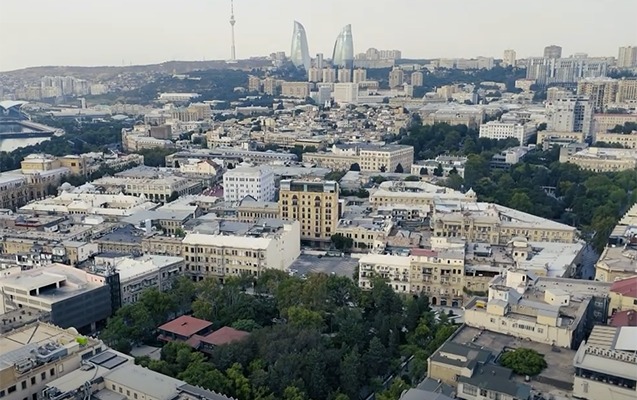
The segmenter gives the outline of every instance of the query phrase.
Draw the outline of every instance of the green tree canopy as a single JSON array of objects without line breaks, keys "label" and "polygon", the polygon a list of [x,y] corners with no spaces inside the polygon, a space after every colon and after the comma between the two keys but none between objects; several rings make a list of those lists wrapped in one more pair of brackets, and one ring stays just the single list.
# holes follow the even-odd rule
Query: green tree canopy
[{"label": "green tree canopy", "polygon": [[543,355],[532,349],[524,348],[520,348],[506,352],[500,357],[500,364],[513,370],[516,374],[533,376],[539,374],[547,365]]}]

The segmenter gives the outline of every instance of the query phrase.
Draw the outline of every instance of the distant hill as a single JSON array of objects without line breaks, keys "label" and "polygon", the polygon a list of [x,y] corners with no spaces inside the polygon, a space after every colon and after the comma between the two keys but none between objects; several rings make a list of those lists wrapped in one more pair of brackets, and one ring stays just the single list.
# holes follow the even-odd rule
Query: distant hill
[{"label": "distant hill", "polygon": [[271,66],[271,61],[264,59],[251,59],[249,60],[239,60],[237,63],[229,64],[222,60],[200,61],[170,61],[158,64],[122,66],[97,66],[93,67],[73,66],[46,66],[34,67],[4,72],[0,72],[0,74],[9,77],[18,77],[29,80],[32,79],[38,79],[44,76],[72,76],[84,79],[107,79],[122,74],[169,74],[173,73],[182,74],[197,70],[222,69],[234,69],[249,70]]}]

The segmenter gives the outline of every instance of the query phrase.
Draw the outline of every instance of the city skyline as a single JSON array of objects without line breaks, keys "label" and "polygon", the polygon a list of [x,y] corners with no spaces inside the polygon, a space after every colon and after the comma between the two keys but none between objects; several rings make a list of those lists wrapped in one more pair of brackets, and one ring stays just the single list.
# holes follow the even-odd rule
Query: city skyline
[{"label": "city skyline", "polygon": [[[637,11],[637,3],[632,0],[613,0],[604,3],[591,0],[579,1],[577,9],[567,2],[536,1],[532,4],[518,4],[513,10],[505,0],[493,0],[487,9],[482,3],[457,0],[443,3],[424,1],[416,3],[406,0],[397,0],[391,9],[401,18],[392,17],[384,7],[360,0],[345,2],[326,0],[320,8],[299,6],[299,2],[290,0],[237,0],[234,5],[237,59],[268,55],[276,51],[288,51],[290,40],[290,24],[295,20],[302,22],[308,34],[311,55],[318,53],[331,54],[335,36],[346,24],[351,24],[356,36],[354,54],[363,52],[370,47],[402,50],[404,58],[452,58],[486,56],[501,58],[505,49],[515,49],[519,58],[542,55],[544,46],[555,44],[562,47],[564,56],[580,52],[588,53],[592,56],[617,56],[619,46],[633,45],[634,29],[631,18]],[[155,7],[150,14],[147,5],[116,0],[101,3],[66,0],[55,2],[40,0],[3,3],[3,12],[0,16],[0,35],[19,39],[0,41],[0,71],[43,65],[119,65],[158,63],[171,60],[227,60],[230,55],[231,31],[228,26],[230,1],[183,0],[179,7]]]}]

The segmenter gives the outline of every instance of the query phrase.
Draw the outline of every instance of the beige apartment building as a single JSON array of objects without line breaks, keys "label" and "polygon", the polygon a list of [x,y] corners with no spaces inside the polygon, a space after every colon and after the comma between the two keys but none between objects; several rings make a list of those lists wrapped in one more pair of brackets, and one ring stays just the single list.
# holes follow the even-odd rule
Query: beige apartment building
[{"label": "beige apartment building", "polygon": [[564,348],[577,349],[582,340],[586,337],[586,328],[596,320],[603,321],[606,317],[605,311],[608,289],[608,283],[559,278],[538,278],[524,271],[510,270],[493,278],[490,284],[488,297],[475,298],[466,305],[464,315],[466,324],[473,327],[503,334],[534,342],[547,344]]},{"label": "beige apartment building", "polygon": [[633,149],[637,149],[637,131],[630,134],[614,133],[604,133],[600,132],[596,134],[596,142],[601,142],[613,144],[621,144],[624,148]]},{"label": "beige apartment building", "polygon": [[188,233],[182,241],[183,256],[185,260],[185,272],[197,280],[212,277],[222,280],[227,277],[247,275],[258,276],[267,269],[287,270],[300,254],[300,223],[295,221],[281,225],[256,225],[243,235]]},{"label": "beige apartment building", "polygon": [[310,84],[306,82],[281,82],[281,95],[286,97],[290,97],[304,99],[310,96]]},{"label": "beige apartment building", "polygon": [[[104,348],[103,342],[98,340],[80,335],[73,328],[64,329],[42,322],[37,322],[11,331],[0,336],[0,390],[3,400],[11,400],[38,399],[48,383],[79,369],[82,361]],[[37,352],[38,348],[42,348],[42,352]]]},{"label": "beige apartment building", "polygon": [[466,194],[452,189],[438,186],[425,182],[391,181],[387,181],[380,184],[378,189],[370,191],[370,203],[375,208],[399,205],[416,206],[432,206],[435,201],[470,202],[475,202],[477,197],[474,191],[470,189]]},{"label": "beige apartment building", "polygon": [[594,114],[592,123],[593,127],[593,134],[601,133],[605,133],[613,128],[618,125],[622,126],[628,122],[637,123],[637,114]]},{"label": "beige apartment building", "polygon": [[637,100],[637,79],[615,79],[603,77],[597,78],[587,78],[579,81],[577,87],[577,94],[589,97],[592,104],[595,110],[606,110],[612,103],[622,103]]},{"label": "beige apartment building", "polygon": [[402,171],[408,173],[414,160],[414,151],[412,146],[402,145],[386,145],[381,147],[364,147],[360,149],[360,167],[361,171],[401,172],[396,170],[400,164]]},{"label": "beige apartment building", "polygon": [[92,182],[93,185],[104,187],[108,193],[117,193],[122,192],[129,195],[138,196],[144,196],[151,201],[160,202],[167,202],[174,193],[179,196],[199,193],[202,189],[202,183],[181,177],[171,176],[160,177],[140,178],[118,177],[107,177],[101,178]]},{"label": "beige apartment building", "polygon": [[322,168],[328,168],[334,170],[349,170],[352,164],[357,163],[360,165],[360,157],[344,154],[337,154],[329,152],[318,152],[316,153],[303,153],[303,163],[312,163]]},{"label": "beige apartment building", "polygon": [[340,215],[339,194],[339,184],[334,181],[310,181],[282,180],[280,184],[279,205],[280,218],[284,220],[296,220],[300,222],[300,239],[328,246],[332,236],[336,231]]},{"label": "beige apartment building", "polygon": [[468,241],[504,245],[516,238],[522,237],[529,241],[536,242],[573,243],[576,239],[576,228],[496,204],[478,202],[480,203],[462,203],[454,210],[445,204],[444,207],[435,207],[431,219],[431,226],[434,237],[463,238]]},{"label": "beige apartment building", "polygon": [[614,313],[624,311],[633,311],[637,312],[637,276],[617,280],[612,283],[609,294],[609,299],[608,316],[612,316]]},{"label": "beige apartment building", "polygon": [[489,282],[493,277],[494,273],[476,273],[474,269],[466,268],[464,244],[460,243],[458,246],[435,250],[427,249],[411,249],[408,255],[366,254],[359,259],[359,286],[367,291],[373,287],[372,281],[373,277],[381,277],[387,280],[387,284],[397,293],[406,294],[422,294],[427,295],[432,305],[440,305],[458,307],[463,305],[466,299],[471,298],[466,294],[470,291],[486,291]]},{"label": "beige apartment building", "polygon": [[359,218],[349,219],[343,219],[339,220],[336,233],[353,240],[353,250],[359,250],[366,251],[384,245],[386,237],[390,234],[393,225],[390,219]]},{"label": "beige apartment building", "polygon": [[597,172],[615,172],[627,170],[631,170],[637,168],[637,150],[633,149],[599,148],[597,147],[590,147],[566,157],[565,161],[579,166],[580,168]]},{"label": "beige apartment building", "polygon": [[241,203],[237,208],[237,219],[242,222],[249,222],[253,223],[262,219],[274,219],[279,218],[279,207],[277,202],[242,201]]},{"label": "beige apartment building", "polygon": [[183,250],[182,242],[183,238],[179,237],[170,237],[157,234],[144,237],[141,243],[141,249],[144,254],[151,254],[171,256],[182,256]]}]

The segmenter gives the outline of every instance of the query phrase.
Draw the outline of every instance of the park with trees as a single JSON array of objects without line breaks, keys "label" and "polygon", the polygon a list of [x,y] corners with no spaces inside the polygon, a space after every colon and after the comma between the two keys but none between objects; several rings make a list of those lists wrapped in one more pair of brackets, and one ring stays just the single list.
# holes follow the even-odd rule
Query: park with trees
[{"label": "park with trees", "polygon": [[140,344],[156,344],[156,326],[185,313],[213,322],[214,329],[228,326],[251,332],[247,340],[216,347],[208,357],[183,343],[171,343],[163,346],[160,361],[142,357],[135,360],[139,364],[190,383],[244,400],[257,399],[337,399],[342,400],[363,398],[373,392],[381,399],[397,399],[403,389],[419,382],[426,375],[427,359],[457,328],[445,315],[432,312],[426,297],[398,295],[380,278],[374,280],[374,288],[363,292],[351,278],[322,274],[311,274],[305,279],[289,275],[281,271],[268,270],[256,279],[249,277],[227,279],[223,285],[212,278],[195,283],[185,278],[178,280],[169,292],[162,293],[154,289],[145,290],[137,303],[123,306],[109,320],[100,337],[108,344],[118,350],[129,352],[133,346]]}]

